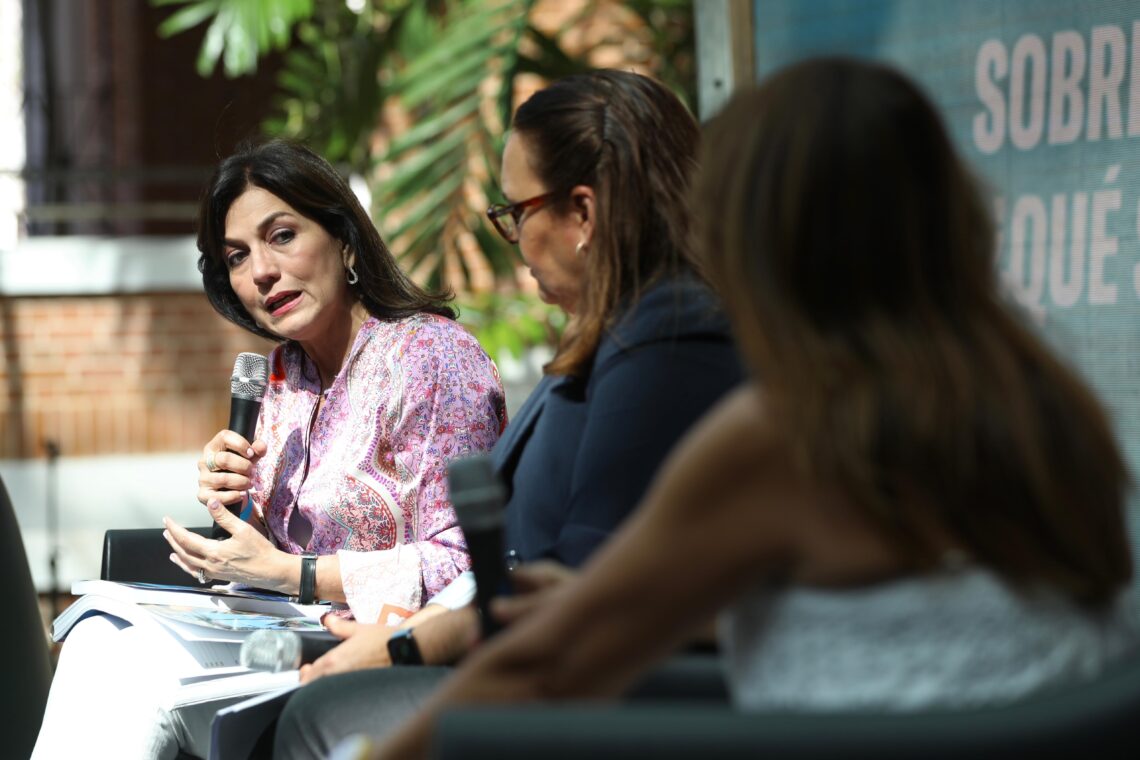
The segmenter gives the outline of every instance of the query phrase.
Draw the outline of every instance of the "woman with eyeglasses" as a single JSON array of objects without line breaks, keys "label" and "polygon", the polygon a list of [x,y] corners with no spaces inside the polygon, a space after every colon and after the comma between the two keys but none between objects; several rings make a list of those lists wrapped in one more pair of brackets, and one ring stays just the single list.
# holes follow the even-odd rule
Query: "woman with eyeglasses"
[{"label": "woman with eyeglasses", "polygon": [[603,541],[637,501],[665,453],[695,419],[740,378],[738,360],[725,320],[709,290],[695,273],[689,242],[688,179],[694,169],[698,127],[679,100],[658,82],[629,72],[602,71],[563,80],[536,94],[518,109],[502,157],[501,190],[509,203],[489,208],[488,215],[504,238],[515,244],[537,282],[542,299],[563,308],[571,317],[554,360],[495,453],[509,488],[507,542],[524,562],[547,557],[576,567]]},{"label": "woman with eyeglasses", "polygon": [[[667,88],[647,77],[621,71],[599,71],[563,79],[532,96],[517,110],[502,158],[501,188],[507,202],[487,210],[501,236],[515,244],[537,281],[543,299],[564,309],[571,318],[543,379],[505,430],[491,456],[508,489],[504,546],[525,564],[515,573],[516,587],[553,583],[584,562],[630,513],[669,450],[694,421],[743,378],[726,319],[695,267],[689,237],[688,184],[696,166],[698,127],[689,112]],[[345,734],[361,731],[378,734],[410,713],[447,671],[428,667],[356,672],[318,681],[295,696],[279,721],[276,756],[289,758],[322,756]],[[460,607],[470,594],[428,605],[393,652],[400,662],[447,663],[459,658],[479,635],[476,617],[470,606],[424,620],[443,606]],[[388,663],[387,629],[332,622],[333,630],[349,639],[302,673],[302,679]]]}]

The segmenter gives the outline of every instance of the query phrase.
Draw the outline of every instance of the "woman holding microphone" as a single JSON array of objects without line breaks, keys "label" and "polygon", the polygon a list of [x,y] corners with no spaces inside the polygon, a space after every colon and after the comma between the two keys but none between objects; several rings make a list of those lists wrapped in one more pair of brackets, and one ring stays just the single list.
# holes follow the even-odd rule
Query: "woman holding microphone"
[{"label": "woman holding microphone", "polygon": [[[337,602],[359,620],[392,624],[411,614],[470,565],[464,541],[447,497],[444,468],[450,459],[492,448],[506,421],[498,372],[475,339],[456,323],[445,299],[420,290],[401,271],[347,183],[319,156],[297,144],[275,141],[242,149],[221,163],[200,203],[199,262],[207,295],[219,314],[249,331],[280,343],[269,357],[269,380],[254,441],[223,429],[205,446],[199,465],[199,498],[230,539],[205,539],[165,520],[172,560],[193,577],[230,581]],[[212,715],[224,701],[171,710],[160,708],[166,694],[179,687],[179,647],[102,616],[78,623],[63,648],[34,757],[49,758],[101,754],[143,758],[170,758],[180,751],[205,757]],[[243,522],[225,507],[251,501],[251,521]]]}]

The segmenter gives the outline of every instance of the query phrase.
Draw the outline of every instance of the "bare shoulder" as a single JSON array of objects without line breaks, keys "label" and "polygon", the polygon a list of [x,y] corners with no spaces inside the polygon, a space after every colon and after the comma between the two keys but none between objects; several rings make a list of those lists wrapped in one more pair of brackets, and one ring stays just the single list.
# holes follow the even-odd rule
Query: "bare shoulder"
[{"label": "bare shoulder", "polygon": [[787,470],[780,462],[785,459],[779,438],[765,412],[762,390],[752,383],[745,383],[728,394],[698,421],[672,452],[662,468],[658,481],[660,491],[665,500],[691,503],[697,499],[710,508],[713,503],[724,504],[755,497],[772,474]]},{"label": "bare shoulder", "polygon": [[734,390],[705,415],[673,451],[654,484],[649,501],[653,515],[668,529],[682,532],[690,544],[718,554],[727,566],[749,573],[787,568],[797,562],[806,504],[816,498],[812,484],[793,466],[783,440],[766,409],[763,390],[750,382]]},{"label": "bare shoulder", "polygon": [[688,457],[694,457],[701,461],[702,466],[712,466],[719,470],[733,470],[742,466],[750,469],[763,460],[777,454],[780,448],[778,438],[765,412],[762,390],[753,383],[745,383],[729,393],[697,423],[681,445]]}]

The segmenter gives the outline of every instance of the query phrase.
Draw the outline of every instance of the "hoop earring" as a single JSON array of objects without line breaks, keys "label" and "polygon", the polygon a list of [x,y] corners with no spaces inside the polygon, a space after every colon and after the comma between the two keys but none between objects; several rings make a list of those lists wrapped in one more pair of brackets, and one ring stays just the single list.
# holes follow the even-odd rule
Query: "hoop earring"
[{"label": "hoop earring", "polygon": [[346,280],[349,285],[354,285],[359,282],[359,278],[353,267],[350,264],[347,268]]}]

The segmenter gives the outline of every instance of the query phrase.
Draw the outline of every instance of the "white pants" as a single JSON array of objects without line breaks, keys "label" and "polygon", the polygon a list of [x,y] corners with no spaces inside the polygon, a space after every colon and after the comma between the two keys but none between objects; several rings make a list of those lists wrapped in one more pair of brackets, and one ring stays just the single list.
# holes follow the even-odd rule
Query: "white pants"
[{"label": "white pants", "polygon": [[62,648],[51,688],[44,718],[32,759],[41,760],[76,757],[172,760],[180,750],[202,757],[208,756],[211,720],[218,709],[241,700],[237,698],[170,709],[163,707],[180,684],[179,677],[194,667],[193,657],[171,637],[109,616],[93,616],[78,623],[71,631]]}]

